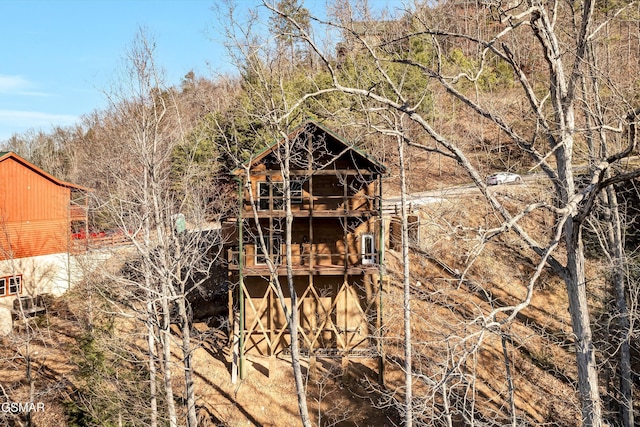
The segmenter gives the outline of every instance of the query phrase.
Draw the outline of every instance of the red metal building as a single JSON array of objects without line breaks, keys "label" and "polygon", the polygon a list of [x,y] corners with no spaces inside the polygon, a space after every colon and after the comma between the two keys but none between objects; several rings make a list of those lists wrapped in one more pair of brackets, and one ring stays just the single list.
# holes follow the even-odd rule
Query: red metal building
[{"label": "red metal building", "polygon": [[0,260],[17,259],[52,254],[69,252],[71,245],[71,230],[74,223],[87,224],[87,188],[60,180],[11,152],[0,152]]}]

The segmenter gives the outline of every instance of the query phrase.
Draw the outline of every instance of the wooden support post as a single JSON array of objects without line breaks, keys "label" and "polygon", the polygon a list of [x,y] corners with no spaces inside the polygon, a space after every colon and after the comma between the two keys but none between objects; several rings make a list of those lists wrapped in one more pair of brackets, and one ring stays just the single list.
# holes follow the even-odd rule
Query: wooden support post
[{"label": "wooden support post", "polygon": [[228,337],[228,345],[232,346],[234,341],[235,333],[235,325],[237,321],[235,318],[235,314],[233,308],[233,290],[229,288],[228,293],[228,325],[227,329]]},{"label": "wooden support post", "polygon": [[377,322],[376,344],[378,355],[378,382],[384,387],[385,360],[383,344],[383,298],[384,292],[383,283],[383,275],[385,271],[384,263],[385,247],[385,232],[382,208],[382,174],[378,179],[378,197],[379,233],[378,264],[379,268],[378,281],[378,292],[379,298],[377,310]]},{"label": "wooden support post", "polygon": [[274,354],[272,354],[269,356],[268,367],[268,376],[269,378],[273,378],[275,373],[276,367],[276,359]]},{"label": "wooden support post", "polygon": [[349,294],[350,289],[347,272],[345,271],[344,278],[345,276],[344,285],[344,298],[343,311],[344,309],[343,318],[342,331],[344,339],[343,351],[348,351],[350,342],[349,335]]},{"label": "wooden support post", "polygon": [[343,384],[347,384],[350,382],[349,363],[349,358],[347,354],[345,353],[342,357],[341,363],[342,365],[342,380]]},{"label": "wooden support post", "polygon": [[268,353],[269,357],[274,356],[277,345],[274,341],[274,337],[275,323],[273,318],[274,316],[274,303],[272,283],[272,279],[270,277],[267,289],[268,294],[267,297],[267,307],[266,311],[267,319],[267,324],[269,336],[268,349]]},{"label": "wooden support post", "polygon": [[267,324],[269,336],[268,349],[269,360],[267,370],[268,368],[268,377],[271,378],[275,372],[275,352],[278,346],[277,343],[274,343],[275,331],[274,311],[273,307],[274,305],[274,301],[272,283],[272,279],[269,279],[269,284],[267,290],[268,294],[267,299]]},{"label": "wooden support post", "polygon": [[236,384],[238,376],[239,356],[239,351],[240,347],[239,344],[239,313],[236,313],[233,318],[232,353],[231,379],[232,384]]},{"label": "wooden support post", "polygon": [[[321,335],[316,336],[318,327],[318,306],[322,303],[317,298],[315,308],[316,312],[314,317],[310,321],[310,333],[314,336],[310,344],[309,355],[309,375],[311,379],[317,379],[316,359],[315,350],[317,346],[319,348],[318,339]],[[310,288],[314,288],[313,291],[313,295],[319,295],[315,290],[315,286],[312,274],[308,274],[307,283]]]},{"label": "wooden support post", "polygon": [[315,380],[317,377],[317,359],[314,353],[311,353],[310,357],[309,358],[309,375],[310,379]]},{"label": "wooden support post", "polygon": [[385,362],[383,343],[383,329],[382,331],[383,321],[382,317],[383,279],[382,270],[381,268],[378,277],[378,289],[379,297],[376,318],[376,331],[375,335],[378,360],[378,381],[381,386],[384,386]]}]

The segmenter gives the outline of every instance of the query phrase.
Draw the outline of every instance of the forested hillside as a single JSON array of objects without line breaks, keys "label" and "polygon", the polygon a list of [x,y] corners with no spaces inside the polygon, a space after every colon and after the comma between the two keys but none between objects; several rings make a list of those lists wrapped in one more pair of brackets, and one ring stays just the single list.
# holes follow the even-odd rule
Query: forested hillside
[{"label": "forested hillside", "polygon": [[[640,6],[632,2],[417,2],[410,8],[375,14],[362,2],[339,1],[329,6],[327,20],[312,16],[300,0],[267,1],[252,15],[219,4],[214,12],[238,71],[234,76],[201,76],[189,72],[177,86],[165,83],[147,33],[137,34],[119,79],[107,94],[109,108],[87,113],[76,126],[18,134],[1,144],[60,179],[92,188],[89,229],[124,231],[130,241],[96,262],[87,254],[86,267],[91,273],[85,283],[53,302],[48,315],[0,339],[0,385],[5,401],[45,401],[48,411],[31,415],[0,413],[0,425],[189,425],[245,425],[606,426],[634,426],[638,418],[638,302],[637,145]],[[385,383],[378,383],[375,359],[359,359],[348,369],[328,357],[313,375],[304,354],[290,355],[302,361],[302,372],[294,372],[288,359],[280,359],[274,376],[268,360],[250,359],[248,378],[233,384],[226,297],[236,284],[225,283],[222,225],[237,216],[238,186],[231,172],[309,119],[322,123],[389,168],[383,180],[383,199],[400,198],[385,221],[397,231],[385,251],[383,328],[377,354],[385,360]],[[488,186],[485,177],[499,170],[521,174],[523,184]],[[173,232],[177,213],[187,218],[188,237]],[[304,389],[293,386],[297,374],[304,376]],[[428,191],[431,199],[418,201],[416,194]]]}]

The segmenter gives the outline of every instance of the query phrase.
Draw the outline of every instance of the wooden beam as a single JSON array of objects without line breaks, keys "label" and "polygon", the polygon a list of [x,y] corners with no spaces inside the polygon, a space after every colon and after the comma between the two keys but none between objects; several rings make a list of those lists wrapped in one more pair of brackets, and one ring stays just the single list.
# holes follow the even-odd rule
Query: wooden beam
[{"label": "wooden beam", "polygon": [[[335,218],[344,217],[378,216],[378,212],[373,210],[359,210],[355,211],[351,210],[347,211],[342,210],[315,210],[312,212],[306,210],[292,211],[293,217],[306,217],[310,216]],[[285,211],[268,211],[258,211],[258,218],[285,218]],[[252,210],[248,207],[244,212],[249,212]]]},{"label": "wooden beam", "polygon": [[[322,176],[346,175],[353,176],[379,176],[378,172],[366,170],[367,169],[324,169],[322,170],[315,170],[311,171],[311,175]],[[265,176],[276,177],[282,176],[282,171],[279,169],[271,169],[269,170],[251,171],[250,176],[255,177]],[[290,170],[290,176],[310,176],[310,172],[307,170]]]}]

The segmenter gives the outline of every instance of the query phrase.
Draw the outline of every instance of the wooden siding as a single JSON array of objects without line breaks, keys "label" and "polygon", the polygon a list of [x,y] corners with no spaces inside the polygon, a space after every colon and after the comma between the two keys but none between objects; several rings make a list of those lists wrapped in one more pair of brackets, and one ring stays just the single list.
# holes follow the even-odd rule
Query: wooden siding
[{"label": "wooden siding", "polygon": [[[292,231],[292,264],[296,274],[303,274],[311,270],[315,274],[335,274],[345,271],[352,275],[356,271],[363,273],[378,270],[378,252],[367,254],[374,258],[372,265],[363,265],[362,237],[365,233],[373,235],[376,248],[379,241],[379,219],[375,217],[361,223],[350,230],[345,237],[341,218],[315,218],[311,224],[308,222],[294,221]],[[256,263],[259,253],[257,249],[259,246],[255,228],[247,222],[245,230],[245,236],[250,236],[243,246],[243,260],[244,276],[265,275],[269,269],[266,264]],[[239,254],[237,249],[230,249],[228,254],[229,270],[237,270],[239,263]],[[280,251],[275,250],[274,253],[279,253],[279,263],[283,269],[286,262],[284,238],[283,232],[280,236]],[[311,227],[318,234],[312,243],[309,238],[312,233]],[[262,221],[263,234],[268,231],[270,225]],[[265,240],[270,237],[265,233]]]},{"label": "wooden siding", "polygon": [[67,252],[69,245],[69,234],[67,231],[67,221],[62,219],[56,220],[39,220],[20,223],[10,223],[4,226],[4,230],[0,235],[0,260],[20,258]]}]

